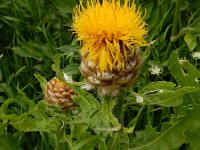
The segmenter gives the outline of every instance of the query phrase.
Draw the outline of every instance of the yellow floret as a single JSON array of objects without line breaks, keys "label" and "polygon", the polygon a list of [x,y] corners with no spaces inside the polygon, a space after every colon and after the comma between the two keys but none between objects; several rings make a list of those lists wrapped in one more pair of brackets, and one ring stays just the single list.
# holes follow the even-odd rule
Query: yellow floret
[{"label": "yellow floret", "polygon": [[141,46],[147,45],[147,44],[144,38],[147,34],[146,25],[142,18],[140,10],[136,8],[134,2],[130,3],[130,0],[124,0],[124,4],[120,4],[120,0],[104,0],[101,4],[100,0],[91,0],[87,2],[86,6],[83,6],[83,2],[81,0],[79,5],[74,10],[73,26],[72,27],[73,31],[77,34],[77,39],[82,42],[81,53],[86,53],[87,55],[86,61],[92,61],[96,65],[98,70],[102,72],[108,69],[112,70],[113,66],[117,66],[118,70],[123,69],[126,61],[128,52],[134,51],[134,44]]}]

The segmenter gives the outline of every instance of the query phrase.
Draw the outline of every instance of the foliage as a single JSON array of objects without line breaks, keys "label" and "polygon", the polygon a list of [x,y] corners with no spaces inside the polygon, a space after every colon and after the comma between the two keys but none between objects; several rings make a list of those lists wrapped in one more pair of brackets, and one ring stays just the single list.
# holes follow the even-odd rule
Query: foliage
[{"label": "foliage", "polygon": [[[120,97],[113,98],[105,97],[101,101],[94,90],[87,92],[80,87],[84,82],[79,70],[80,57],[79,52],[79,43],[77,43],[71,31],[72,15],[74,6],[78,4],[78,0],[1,0],[0,5],[0,111],[0,150],[36,149],[79,150],[91,150],[95,149],[106,150],[124,150],[128,149],[133,150],[161,150],[182,149],[195,150],[200,148],[199,142],[200,136],[200,84],[199,57],[193,57],[194,53],[198,54],[200,34],[200,2],[197,0],[193,1],[189,0],[176,0],[135,1],[145,13],[145,20],[148,26],[149,32],[146,38],[150,45],[146,49],[142,48],[143,64],[140,73],[135,84],[128,89],[122,89]],[[63,72],[72,76],[77,82],[70,84],[72,88],[78,95],[73,99],[76,105],[71,111],[63,111],[57,106],[47,104],[43,99],[43,90],[46,82],[56,75],[58,78],[62,79]],[[154,65],[162,70],[156,74],[152,74],[150,70]],[[143,101],[138,103],[138,99]]]}]

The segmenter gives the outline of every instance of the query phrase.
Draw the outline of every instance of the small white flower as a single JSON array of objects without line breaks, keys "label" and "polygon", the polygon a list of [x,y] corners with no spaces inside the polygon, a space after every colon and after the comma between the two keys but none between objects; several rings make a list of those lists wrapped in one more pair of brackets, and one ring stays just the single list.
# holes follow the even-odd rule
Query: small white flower
[{"label": "small white flower", "polygon": [[82,85],[81,88],[86,90],[89,91],[93,89],[94,88],[95,88],[93,85],[86,83]]},{"label": "small white flower", "polygon": [[67,75],[67,74],[63,72],[63,74],[64,78],[67,83],[73,83],[73,81],[72,77]]},{"label": "small white flower", "polygon": [[144,102],[142,101],[144,101],[142,97],[138,95],[136,95],[136,103],[140,103],[140,104]]},{"label": "small white flower", "polygon": [[151,68],[147,69],[151,72],[152,75],[160,75],[162,72],[162,68],[156,65],[152,65]]},{"label": "small white flower", "polygon": [[200,59],[200,52],[194,52],[193,54],[192,52],[192,57],[195,59]]}]

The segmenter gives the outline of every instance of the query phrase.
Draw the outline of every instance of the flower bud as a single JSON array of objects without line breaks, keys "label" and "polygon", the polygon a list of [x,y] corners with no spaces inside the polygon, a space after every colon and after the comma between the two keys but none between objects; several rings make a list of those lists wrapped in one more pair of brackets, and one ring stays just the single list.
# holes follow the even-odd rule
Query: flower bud
[{"label": "flower bud", "polygon": [[58,79],[59,78],[53,77],[49,82],[48,81],[45,89],[44,98],[44,99],[47,103],[56,105],[60,106],[63,110],[72,108],[74,105],[74,103],[72,99],[76,94],[74,92],[70,87],[70,86],[63,82]]}]

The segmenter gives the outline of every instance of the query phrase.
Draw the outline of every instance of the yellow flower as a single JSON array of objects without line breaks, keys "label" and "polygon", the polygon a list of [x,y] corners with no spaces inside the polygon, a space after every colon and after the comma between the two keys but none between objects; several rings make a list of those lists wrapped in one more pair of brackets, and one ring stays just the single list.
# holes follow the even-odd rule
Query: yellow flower
[{"label": "yellow flower", "polygon": [[124,0],[124,4],[120,4],[120,0],[103,0],[102,4],[99,0],[92,0],[88,1],[85,7],[81,0],[80,1],[80,5],[75,8],[72,29],[77,35],[77,39],[82,42],[81,54],[86,54],[86,62],[92,61],[98,71],[99,70],[101,72],[109,70],[116,70],[118,71],[123,69],[129,53],[134,50],[134,45],[141,46],[148,45],[144,39],[147,33],[147,31],[145,27],[146,25],[142,18],[140,10],[135,8],[136,7],[133,1],[131,4],[130,0]]}]

